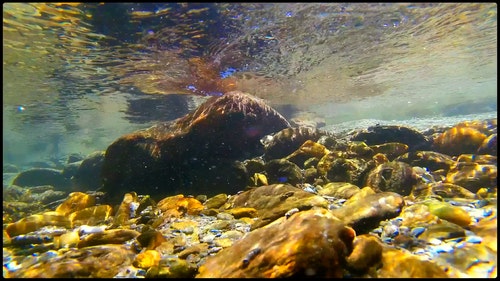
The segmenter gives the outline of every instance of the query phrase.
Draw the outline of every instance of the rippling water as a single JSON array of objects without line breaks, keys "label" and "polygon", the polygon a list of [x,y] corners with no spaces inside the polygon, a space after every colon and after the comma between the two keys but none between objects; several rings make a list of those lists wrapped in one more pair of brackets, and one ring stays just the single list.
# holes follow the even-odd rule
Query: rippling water
[{"label": "rippling water", "polygon": [[287,117],[323,118],[328,126],[360,119],[402,120],[416,118],[442,118],[458,115],[487,113],[496,115],[497,69],[497,7],[495,3],[449,3],[445,4],[291,3],[178,4],[174,3],[109,4],[5,3],[3,7],[3,72],[4,162],[20,164],[25,162],[60,158],[72,152],[88,153],[104,149],[115,139],[125,133],[148,126],[158,121],[177,119],[199,105],[207,96],[218,95],[233,89],[243,90],[265,99]]}]

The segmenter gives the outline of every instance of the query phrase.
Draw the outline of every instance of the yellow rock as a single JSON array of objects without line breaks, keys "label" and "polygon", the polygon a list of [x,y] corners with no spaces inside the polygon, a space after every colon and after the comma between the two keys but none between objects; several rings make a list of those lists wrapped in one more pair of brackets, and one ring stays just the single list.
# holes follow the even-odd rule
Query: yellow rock
[{"label": "yellow rock", "polygon": [[61,214],[66,215],[86,208],[95,205],[95,197],[91,195],[85,193],[79,192],[70,193],[67,199],[57,207],[55,211]]},{"label": "yellow rock", "polygon": [[206,209],[216,209],[222,206],[226,202],[228,198],[227,194],[223,193],[219,194],[218,194],[208,199],[203,203]]},{"label": "yellow rock", "polygon": [[230,247],[233,243],[233,241],[229,238],[221,238],[219,239],[215,239],[214,242],[216,246],[224,248]]},{"label": "yellow rock", "polygon": [[126,225],[131,218],[135,215],[135,211],[139,205],[139,200],[137,195],[134,191],[130,193],[126,193],[123,200],[118,209],[114,218],[113,225],[114,226],[116,227]]},{"label": "yellow rock", "polygon": [[235,208],[226,210],[226,212],[232,215],[237,219],[244,217],[248,217],[252,218],[256,217],[258,213],[256,209],[254,208],[242,207],[239,207]]},{"label": "yellow rock", "polygon": [[367,234],[363,234],[355,237],[353,244],[353,250],[346,260],[349,266],[354,269],[360,271],[364,271],[373,266],[379,263],[382,256],[383,244],[377,236]]},{"label": "yellow rock", "polygon": [[69,218],[72,223],[72,226],[87,225],[96,225],[109,219],[112,211],[112,207],[108,205],[101,205],[89,207],[79,211],[74,212],[69,215]]},{"label": "yellow rock", "polygon": [[469,214],[463,209],[445,202],[431,202],[426,204],[429,208],[429,212],[440,218],[456,224],[463,227],[468,226],[472,220]]},{"label": "yellow rock", "polygon": [[71,227],[71,223],[68,217],[57,212],[47,212],[42,214],[36,214],[22,219],[14,223],[9,224],[6,229],[7,233],[10,237],[28,233],[36,230],[42,227],[47,226],[60,226],[64,227],[69,228]]},{"label": "yellow rock", "polygon": [[384,247],[382,255],[382,267],[377,272],[377,278],[445,278],[449,277],[443,269],[435,263],[430,261],[424,260],[417,256],[403,251],[399,249]]},{"label": "yellow rock", "polygon": [[260,173],[255,173],[253,177],[253,182],[255,186],[268,185],[268,181],[266,176],[264,174]]},{"label": "yellow rock", "polygon": [[54,238],[54,246],[57,248],[63,248],[76,247],[79,241],[80,241],[80,237],[77,231],[71,231]]},{"label": "yellow rock", "polygon": [[180,194],[179,195],[167,197],[163,199],[158,202],[157,207],[164,213],[166,217],[180,217],[186,213],[190,215],[198,215],[204,208],[201,202],[193,198],[188,197],[184,197],[184,195]]},{"label": "yellow rock", "polygon": [[171,228],[178,230],[182,230],[181,231],[189,227],[190,227],[194,228],[198,226],[199,223],[196,221],[180,221],[178,222],[174,222],[171,224]]},{"label": "yellow rock", "polygon": [[371,187],[367,186],[361,189],[356,193],[349,198],[344,204],[345,205],[346,205],[357,202],[368,195],[375,194],[375,192]]},{"label": "yellow rock", "polygon": [[146,250],[146,251],[137,255],[133,263],[134,266],[140,268],[147,269],[153,266],[158,266],[161,258],[161,256],[159,252],[155,250]]}]

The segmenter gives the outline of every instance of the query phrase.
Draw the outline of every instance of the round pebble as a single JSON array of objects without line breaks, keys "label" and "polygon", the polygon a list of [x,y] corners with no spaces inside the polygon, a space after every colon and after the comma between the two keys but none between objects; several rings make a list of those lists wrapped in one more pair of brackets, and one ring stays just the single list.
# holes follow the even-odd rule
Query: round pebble
[{"label": "round pebble", "polygon": [[417,237],[423,233],[426,229],[425,227],[416,227],[412,229],[410,233],[412,236]]},{"label": "round pebble", "polygon": [[470,236],[467,236],[465,241],[471,243],[477,244],[481,243],[483,239],[481,237],[474,235]]}]

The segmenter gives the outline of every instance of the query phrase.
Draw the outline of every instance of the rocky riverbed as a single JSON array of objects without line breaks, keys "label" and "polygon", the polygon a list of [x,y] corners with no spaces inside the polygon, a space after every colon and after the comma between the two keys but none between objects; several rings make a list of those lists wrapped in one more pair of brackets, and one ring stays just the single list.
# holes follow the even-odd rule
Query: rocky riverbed
[{"label": "rocky riverbed", "polygon": [[239,92],[233,92],[212,98],[185,117],[120,137],[105,150],[83,157],[71,154],[64,167],[20,169],[13,165],[4,165],[3,212],[3,277],[129,277],[139,278],[162,277],[372,277],[376,278],[405,277],[497,277],[497,118],[466,121],[447,126],[436,126],[422,130],[410,126],[376,125],[339,133],[290,122],[261,100]]}]

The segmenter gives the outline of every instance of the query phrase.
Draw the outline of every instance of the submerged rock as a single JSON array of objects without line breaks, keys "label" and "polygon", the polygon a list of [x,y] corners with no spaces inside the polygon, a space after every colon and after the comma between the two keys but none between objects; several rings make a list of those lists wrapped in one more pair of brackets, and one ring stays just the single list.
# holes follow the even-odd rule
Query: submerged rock
[{"label": "submerged rock", "polygon": [[120,268],[130,265],[134,261],[135,251],[128,246],[124,245],[99,245],[101,246],[87,247],[82,249],[70,251],[58,257],[52,258],[53,252],[48,252],[41,255],[38,263],[33,264],[23,265],[19,271],[13,272],[8,275],[9,278],[102,278],[112,278],[119,272]]},{"label": "submerged rock", "polygon": [[366,185],[372,187],[376,192],[383,191],[390,191],[398,193],[405,196],[411,193],[412,189],[418,182],[418,178],[411,166],[403,162],[392,161],[394,162],[385,163],[378,166],[369,173],[366,181]]},{"label": "submerged rock", "polygon": [[360,131],[351,137],[351,141],[363,141],[369,145],[376,145],[391,142],[395,142],[402,143],[408,145],[409,151],[420,150],[425,150],[430,148],[430,143],[428,139],[421,133],[411,128],[406,127],[402,126],[382,125],[376,125]]},{"label": "submerged rock", "polygon": [[208,100],[193,112],[174,122],[159,124],[147,129],[135,132],[121,137],[107,148],[102,170],[103,190],[108,192],[111,197],[119,196],[118,201],[125,192],[134,191],[150,195],[155,199],[180,193],[191,193],[213,195],[223,192],[235,192],[244,188],[248,180],[245,167],[238,161],[264,153],[264,148],[260,141],[263,136],[281,130],[290,126],[286,119],[262,100],[240,92],[230,92],[220,97],[214,97]]},{"label": "submerged rock", "polygon": [[12,183],[14,185],[25,187],[28,186],[53,185],[57,190],[69,190],[71,183],[69,179],[64,176],[61,170],[54,169],[50,168],[34,168],[27,170],[20,173],[15,177]]},{"label": "submerged rock", "polygon": [[252,226],[253,229],[263,226],[284,215],[290,210],[296,208],[300,210],[312,209],[313,206],[327,208],[328,204],[327,200],[321,197],[292,186],[287,184],[273,184],[275,185],[262,186],[254,188],[234,196],[230,198],[229,202],[235,207],[246,207],[255,208],[258,213],[258,219]]},{"label": "submerged rock", "polygon": [[352,252],[352,243],[355,236],[355,231],[344,224],[325,209],[317,209],[297,213],[288,218],[283,217],[269,225],[249,233],[230,247],[223,250],[213,257],[207,258],[206,262],[201,266],[197,278],[267,278],[290,277],[342,277],[346,257]]},{"label": "submerged rock", "polygon": [[100,176],[103,163],[104,159],[104,151],[97,151],[87,156],[81,163],[72,178],[72,183],[76,186],[77,190],[95,190],[101,187],[101,183]]}]

